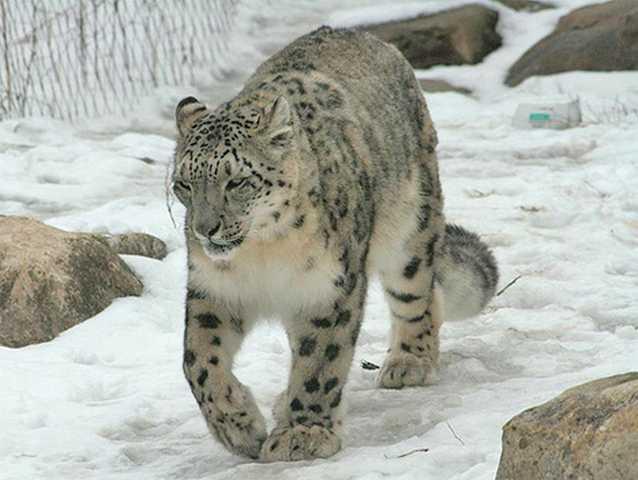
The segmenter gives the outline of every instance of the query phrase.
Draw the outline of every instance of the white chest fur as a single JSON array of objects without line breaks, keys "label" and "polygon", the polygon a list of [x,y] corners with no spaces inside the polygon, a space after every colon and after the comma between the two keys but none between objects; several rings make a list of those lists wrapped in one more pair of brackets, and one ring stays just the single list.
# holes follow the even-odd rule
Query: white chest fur
[{"label": "white chest fur", "polygon": [[286,319],[294,316],[303,310],[310,310],[316,305],[324,305],[335,297],[337,291],[333,283],[340,270],[339,262],[323,247],[322,242],[294,233],[283,239],[267,242],[247,241],[239,247],[237,251],[225,265],[209,259],[200,246],[192,246],[190,254],[193,267],[190,273],[190,286],[207,291],[212,296],[240,310],[244,317],[282,317]]}]

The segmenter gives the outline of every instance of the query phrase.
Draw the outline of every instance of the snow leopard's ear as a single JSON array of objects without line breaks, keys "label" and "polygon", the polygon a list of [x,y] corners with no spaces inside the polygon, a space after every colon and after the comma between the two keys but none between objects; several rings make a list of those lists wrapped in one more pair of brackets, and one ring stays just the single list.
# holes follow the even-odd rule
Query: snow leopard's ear
[{"label": "snow leopard's ear", "polygon": [[264,109],[260,117],[259,124],[259,130],[268,136],[271,145],[276,146],[288,146],[293,131],[292,126],[292,117],[289,103],[284,96],[279,96],[269,105]]},{"label": "snow leopard's ear", "polygon": [[181,100],[177,105],[175,115],[177,128],[180,136],[184,136],[192,126],[195,121],[203,114],[206,112],[206,106],[202,103],[198,101],[195,97],[190,96]]}]

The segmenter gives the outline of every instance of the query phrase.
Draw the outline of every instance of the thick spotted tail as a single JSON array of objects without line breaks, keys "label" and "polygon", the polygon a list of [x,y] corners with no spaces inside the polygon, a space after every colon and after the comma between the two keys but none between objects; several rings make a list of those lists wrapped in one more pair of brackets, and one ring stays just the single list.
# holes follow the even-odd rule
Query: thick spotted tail
[{"label": "thick spotted tail", "polygon": [[470,317],[478,314],[495,294],[499,276],[496,260],[488,246],[480,240],[479,236],[459,226],[448,224],[446,228],[446,238],[435,274],[437,283],[443,293],[444,303],[444,320],[458,320]]}]

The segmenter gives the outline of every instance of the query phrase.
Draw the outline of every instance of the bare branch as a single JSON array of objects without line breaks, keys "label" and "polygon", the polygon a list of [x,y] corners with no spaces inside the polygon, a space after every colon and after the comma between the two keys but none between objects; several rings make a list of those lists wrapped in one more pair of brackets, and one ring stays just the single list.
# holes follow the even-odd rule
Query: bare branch
[{"label": "bare branch", "polygon": [[394,456],[389,456],[384,454],[385,459],[398,459],[403,458],[416,453],[425,453],[429,452],[429,448],[421,448],[419,449],[415,449],[400,455]]},{"label": "bare branch", "polygon": [[461,445],[465,446],[465,443],[456,432],[452,426],[449,422],[450,421],[446,421],[446,424],[448,428],[452,433],[455,438],[461,443]]},{"label": "bare branch", "polygon": [[521,278],[522,278],[522,275],[519,275],[511,281],[497,293],[496,292],[496,296],[499,296],[505,291],[513,285]]}]

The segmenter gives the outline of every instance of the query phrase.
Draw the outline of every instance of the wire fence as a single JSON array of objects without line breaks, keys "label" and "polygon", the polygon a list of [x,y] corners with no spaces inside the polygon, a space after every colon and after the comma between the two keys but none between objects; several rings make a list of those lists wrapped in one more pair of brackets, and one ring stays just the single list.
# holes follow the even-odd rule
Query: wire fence
[{"label": "wire fence", "polygon": [[228,50],[227,39],[236,16],[238,0],[0,0],[0,119],[39,115],[43,115],[70,120],[110,113],[123,113],[134,102],[154,88],[163,85],[184,85],[192,82],[198,68],[204,67],[214,76]]}]

